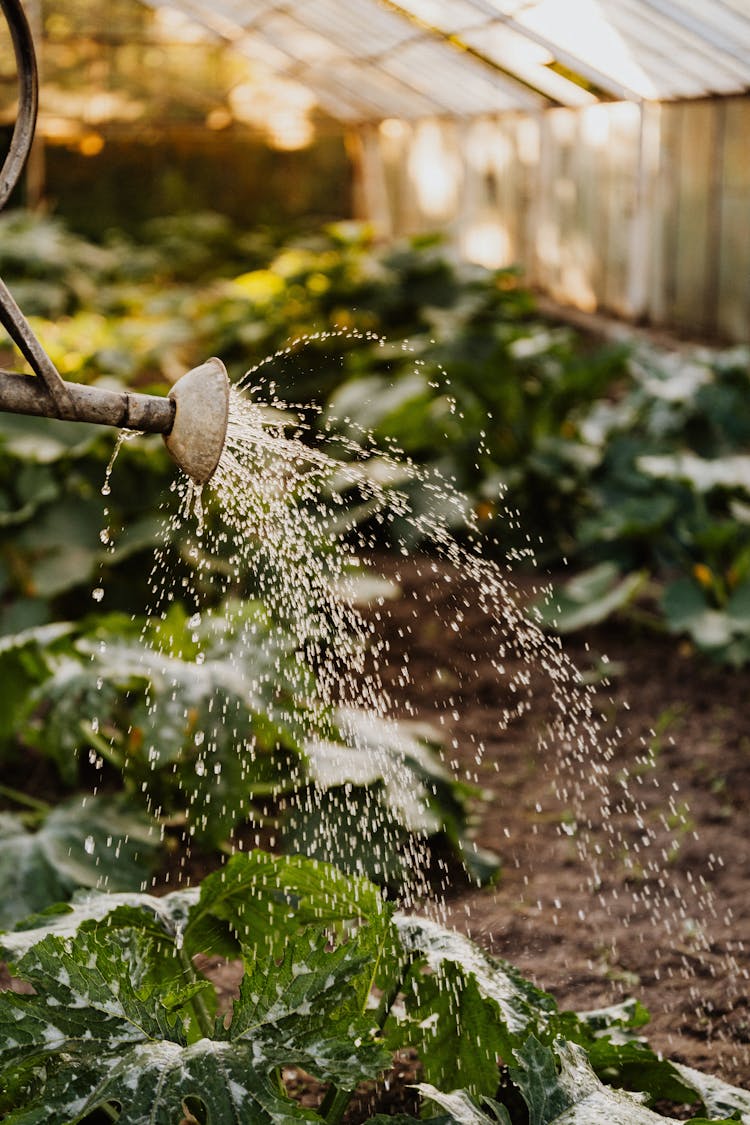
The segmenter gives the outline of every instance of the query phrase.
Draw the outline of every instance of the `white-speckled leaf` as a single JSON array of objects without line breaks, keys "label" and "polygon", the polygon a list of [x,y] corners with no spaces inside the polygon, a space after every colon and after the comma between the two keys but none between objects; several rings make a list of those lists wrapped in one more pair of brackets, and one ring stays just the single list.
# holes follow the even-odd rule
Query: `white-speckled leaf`
[{"label": "white-speckled leaf", "polygon": [[[289,940],[281,966],[272,967],[260,957],[250,967],[229,1028],[218,1022],[211,1038],[187,1044],[187,1006],[209,982],[189,982],[178,958],[171,957],[162,977],[142,965],[159,947],[137,924],[144,908],[122,903],[100,924],[88,918],[71,937],[49,932],[19,960],[16,973],[35,988],[33,994],[0,993],[0,1090],[9,1092],[0,1108],[8,1125],[30,1125],[54,1119],[56,1125],[71,1125],[106,1100],[122,1105],[121,1125],[174,1125],[181,1118],[184,1099],[202,1101],[209,1125],[237,1122],[249,1125],[316,1118],[286,1098],[270,1076],[277,1067],[296,1066],[351,1089],[363,1078],[374,1078],[391,1060],[372,1031],[373,1019],[360,1014],[354,982],[360,973],[370,978],[369,943],[358,953],[356,937],[335,950],[328,949],[329,932],[321,926]],[[147,912],[151,927],[166,933],[152,912]]]},{"label": "white-speckled leaf", "polygon": [[0,926],[9,927],[28,915],[68,898],[77,887],[109,886],[115,891],[138,890],[148,874],[149,864],[158,846],[158,829],[149,818],[116,799],[91,797],[84,801],[77,797],[58,805],[35,833],[26,829],[21,818],[8,813],[0,813],[0,884],[4,888],[0,906]]},{"label": "white-speckled leaf", "polygon": [[454,965],[475,981],[480,996],[496,1005],[499,1016],[511,1035],[521,1035],[536,1026],[539,1019],[556,1008],[555,1002],[550,996],[527,981],[509,964],[488,954],[466,937],[425,918],[396,914],[395,921],[405,949],[422,957],[438,976],[446,965]]},{"label": "white-speckled leaf", "polygon": [[743,1125],[750,1125],[750,1092],[733,1086],[719,1079],[678,1063],[672,1063],[673,1067],[687,1086],[695,1091],[703,1103],[708,1116],[717,1117],[730,1117],[738,1110]]},{"label": "white-speckled leaf", "polygon": [[269,974],[267,960],[262,952],[247,964],[228,1035],[233,1040],[253,1040],[271,1064],[286,1065],[292,1062],[319,1077],[348,1085],[355,1084],[364,1077],[372,1077],[389,1065],[390,1055],[375,1036],[373,1020],[362,1014],[357,994],[358,977],[363,976],[369,981],[372,970],[369,940],[365,939],[361,949],[356,937],[335,949],[327,949],[326,932],[319,929],[306,932],[288,941],[281,960]]},{"label": "white-speckled leaf", "polygon": [[174,1125],[183,1118],[182,1104],[185,1099],[195,1098],[204,1104],[208,1125],[240,1122],[244,1125],[267,1125],[318,1119],[315,1114],[305,1110],[282,1094],[262,1060],[258,1066],[253,1043],[238,1044],[202,1039],[186,1048],[170,1042],[154,1042],[136,1046],[114,1068],[89,1103],[92,1107],[103,1099],[119,1101],[124,1107],[118,1125]]},{"label": "white-speckled leaf", "polygon": [[51,1073],[36,1101],[4,1117],[4,1125],[35,1125],[54,1121],[55,1125],[74,1125],[103,1102],[116,1102],[123,1106],[118,1125],[174,1125],[184,1118],[183,1101],[196,1098],[205,1108],[208,1125],[240,1122],[244,1125],[282,1125],[320,1118],[285,1097],[263,1067],[257,1069],[254,1044],[235,1044],[202,1039],[188,1047],[166,1040],[147,1040],[98,1058],[86,1043],[67,1055],[67,1065]]},{"label": "white-speckled leaf", "polygon": [[574,1044],[558,1040],[554,1050],[543,1045],[532,1034],[515,1053],[518,1066],[510,1068],[510,1075],[521,1091],[528,1107],[530,1125],[638,1125],[664,1125],[665,1118],[644,1107],[636,1095],[604,1086],[596,1076],[583,1049]]},{"label": "white-speckled leaf", "polygon": [[[404,948],[416,961],[403,992],[407,1018],[402,1029],[403,1041],[416,1046],[422,1059],[425,1079],[442,1090],[464,1089],[473,1096],[493,1096],[497,1088],[499,1060],[509,1061],[513,1048],[546,1021],[547,1015],[556,1009],[553,999],[523,979],[511,966],[485,953],[467,938],[426,919],[397,915],[395,921]],[[425,963],[433,972],[423,973]]]},{"label": "white-speckled leaf", "polygon": [[417,1087],[423,1096],[443,1109],[447,1115],[450,1125],[511,1125],[511,1120],[506,1108],[490,1100],[488,1107],[489,1113],[464,1091],[459,1090],[448,1093],[441,1092],[429,1083],[420,1083]]},{"label": "white-speckled leaf", "polygon": [[123,908],[141,911],[168,936],[176,937],[183,931],[191,906],[198,900],[199,888],[191,888],[161,896],[154,896],[142,893],[110,893],[95,891],[82,891],[75,894],[69,903],[60,903],[24,920],[14,931],[0,934],[0,953],[8,960],[14,961],[50,934],[66,937],[73,937],[82,926],[100,921]]}]

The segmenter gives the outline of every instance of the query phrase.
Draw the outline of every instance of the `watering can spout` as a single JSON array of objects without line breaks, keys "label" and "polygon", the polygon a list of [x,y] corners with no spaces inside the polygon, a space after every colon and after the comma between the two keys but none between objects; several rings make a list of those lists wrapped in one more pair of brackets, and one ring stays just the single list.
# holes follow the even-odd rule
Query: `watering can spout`
[{"label": "watering can spout", "polygon": [[168,399],[174,404],[174,417],[172,426],[164,438],[169,453],[181,468],[199,485],[209,480],[217,468],[225,443],[228,419],[229,399],[229,381],[225,367],[220,359],[214,357],[186,373],[172,388]]},{"label": "watering can spout", "polygon": [[223,363],[217,358],[212,358],[185,374],[173,387],[168,397],[163,397],[72,383],[57,379],[54,395],[46,381],[38,375],[22,375],[0,371],[0,410],[72,421],[83,421],[163,435],[169,453],[179,466],[198,484],[203,484],[212,476],[218,464],[226,437],[229,397],[229,380]]}]

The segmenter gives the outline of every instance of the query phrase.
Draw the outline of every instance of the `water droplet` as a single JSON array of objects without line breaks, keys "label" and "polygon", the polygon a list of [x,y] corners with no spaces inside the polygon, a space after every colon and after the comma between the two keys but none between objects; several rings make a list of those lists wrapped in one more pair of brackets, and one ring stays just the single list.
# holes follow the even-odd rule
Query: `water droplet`
[{"label": "water droplet", "polygon": [[97,587],[92,590],[91,596],[93,600],[97,602],[101,602],[104,596],[104,589],[101,587]]},{"label": "water droplet", "polygon": [[84,849],[87,854],[93,855],[95,851],[95,842],[93,836],[87,835],[84,841]]}]

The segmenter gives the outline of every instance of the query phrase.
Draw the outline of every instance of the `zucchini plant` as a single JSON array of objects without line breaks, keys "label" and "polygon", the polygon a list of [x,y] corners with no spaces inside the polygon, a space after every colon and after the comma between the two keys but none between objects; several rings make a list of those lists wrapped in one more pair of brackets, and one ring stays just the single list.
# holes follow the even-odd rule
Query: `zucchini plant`
[{"label": "zucchini plant", "polygon": [[[646,1013],[634,1004],[588,1014],[561,1012],[552,998],[462,936],[426,918],[399,914],[373,884],[314,860],[256,852],[238,854],[198,887],[164,895],[84,893],[71,904],[55,907],[0,936],[0,944],[16,975],[32,990],[0,992],[0,1116],[7,1125],[117,1121],[125,1125],[219,1125],[342,1120],[359,1082],[376,1080],[390,1066],[393,1052],[407,1044],[418,1050],[424,1079],[417,1085],[425,1118],[446,1123],[560,1125],[652,1125],[666,1119],[644,1105],[645,1100],[667,1097],[701,1107],[700,1121],[747,1120],[750,1094],[658,1058],[637,1034]],[[205,957],[236,958],[242,977],[230,1012],[220,1011]],[[318,1108],[301,1105],[286,1089],[289,1069],[303,1070],[321,1083]]]}]

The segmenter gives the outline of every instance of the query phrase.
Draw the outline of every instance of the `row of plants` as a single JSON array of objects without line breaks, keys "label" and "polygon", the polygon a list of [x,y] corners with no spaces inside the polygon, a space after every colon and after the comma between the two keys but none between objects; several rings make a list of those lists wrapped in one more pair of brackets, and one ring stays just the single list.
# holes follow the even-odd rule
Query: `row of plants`
[{"label": "row of plants", "polygon": [[[491,877],[497,864],[474,850],[469,836],[472,792],[447,774],[422,733],[362,714],[308,708],[317,673],[267,606],[243,588],[241,602],[213,604],[200,618],[181,601],[148,627],[132,610],[146,603],[150,554],[161,539],[159,507],[175,474],[158,440],[140,439],[123,447],[106,500],[100,494],[113,435],[34,419],[9,418],[0,441],[0,763],[0,875],[5,883],[0,950],[27,991],[0,991],[0,1119],[16,1125],[47,1121],[222,1125],[226,1122],[355,1121],[353,1096],[362,1082],[387,1081],[395,1050],[417,1050],[422,1074],[400,1118],[489,1125],[664,1121],[650,1105],[689,1104],[695,1122],[741,1120],[750,1114],[748,1094],[656,1056],[641,1038],[646,1015],[637,1003],[597,1013],[567,1013],[509,966],[431,921],[400,913],[362,874],[374,877],[394,896],[404,853],[417,857],[422,840],[449,847],[475,880]],[[514,274],[461,273],[430,243],[375,254],[359,229],[339,227],[302,245],[276,248],[271,238],[241,240],[222,220],[154,225],[143,245],[113,237],[106,246],[89,247],[54,223],[9,216],[0,264],[25,308],[35,301],[38,332],[66,377],[116,379],[153,390],[212,351],[227,358],[239,379],[251,356],[282,350],[293,334],[316,337],[264,367],[282,397],[328,403],[319,423],[343,439],[365,430],[439,470],[469,495],[490,536],[501,527],[498,488],[563,543],[571,542],[611,443],[602,438],[600,461],[572,450],[597,445],[582,425],[605,392],[616,406],[634,393],[621,352],[580,353],[568,332],[540,324]],[[143,893],[153,870],[200,851],[238,853],[199,886],[156,897]],[[235,959],[243,977],[231,1011],[223,1008],[209,968],[215,958]],[[371,844],[354,850],[322,826],[344,814]],[[317,1109],[289,1095],[299,1070],[319,1084]],[[172,560],[178,590],[192,563],[177,552]],[[255,840],[308,857],[272,855],[254,848]],[[564,446],[582,472],[566,485]],[[635,563],[629,555],[616,564],[628,582]],[[253,672],[235,683],[240,664]]]},{"label": "row of plants", "polygon": [[[367,229],[347,223],[279,247],[270,233],[241,234],[226,219],[207,215],[152,222],[139,243],[115,234],[96,247],[69,233],[56,221],[11,213],[1,219],[0,274],[7,277],[63,375],[78,379],[113,379],[156,390],[210,353],[222,355],[236,381],[267,356],[275,357],[247,380],[283,399],[326,407],[322,416],[309,412],[309,422],[358,441],[365,431],[383,446],[436,468],[470,498],[479,526],[506,551],[533,548],[541,563],[555,571],[566,560],[577,575],[551,609],[563,629],[591,622],[638,602],[638,619],[685,636],[720,660],[741,666],[750,654],[750,478],[745,451],[750,433],[748,350],[665,355],[644,348],[598,347],[536,317],[532,298],[513,271],[490,272],[457,266],[437,241],[427,239],[384,249],[372,246]],[[0,545],[0,594],[6,607],[21,595],[45,598],[81,571],[61,560],[52,577],[39,557],[52,550],[43,531],[53,505],[66,524],[65,506],[75,507],[74,526],[91,543],[82,499],[93,494],[106,448],[71,435],[30,448],[27,423],[18,421],[0,451],[0,519],[7,530]],[[126,481],[125,521],[143,547],[148,537],[148,489],[131,489]],[[138,465],[157,489],[169,471],[160,450],[150,444]],[[415,508],[428,503],[415,483],[411,499]],[[520,529],[505,511],[520,512]],[[31,579],[23,567],[32,553]],[[15,541],[8,561],[7,536]]]},{"label": "row of plants", "polygon": [[[415,853],[409,877],[417,881],[419,853],[426,841],[479,883],[495,877],[498,861],[471,841],[478,791],[451,776],[440,762],[438,737],[355,708],[323,710],[316,699],[315,672],[300,658],[294,638],[273,622],[261,602],[224,602],[197,623],[178,602],[148,635],[142,619],[114,614],[30,629],[0,640],[0,795],[9,810],[0,814],[0,876],[4,887],[0,924],[7,926],[70,895],[81,886],[135,891],[147,885],[154,869],[168,870],[172,861],[186,852],[216,858],[261,837],[279,850],[315,856],[399,890],[404,878],[403,855]],[[344,850],[337,840],[345,818],[359,826]]]},{"label": "row of plants", "polygon": [[[372,884],[310,859],[275,857],[255,851],[237,855],[198,887],[161,896],[89,893],[0,935],[0,947],[29,992],[0,992],[0,1117],[10,1125],[118,1121],[132,1125],[213,1125],[302,1121],[340,1123],[361,1083],[370,1082],[370,1109],[358,1115],[381,1125],[422,1119],[452,1125],[601,1125],[602,1121],[646,1125],[667,1120],[643,1103],[691,1105],[693,1122],[748,1120],[750,1095],[653,1053],[640,1035],[648,1013],[633,1003],[581,1014],[559,1010],[553,998],[461,936],[428,919],[396,912]],[[389,1073],[395,1052],[407,1046],[418,1051],[421,1081],[402,1091],[404,1105],[396,1116],[378,1116],[377,1081]],[[241,968],[240,986],[230,1008],[220,1006],[208,958],[233,958]],[[301,1070],[319,1094],[306,1106],[290,1094]]]}]

